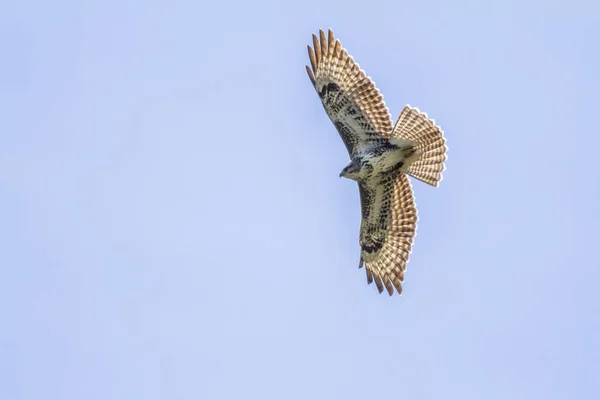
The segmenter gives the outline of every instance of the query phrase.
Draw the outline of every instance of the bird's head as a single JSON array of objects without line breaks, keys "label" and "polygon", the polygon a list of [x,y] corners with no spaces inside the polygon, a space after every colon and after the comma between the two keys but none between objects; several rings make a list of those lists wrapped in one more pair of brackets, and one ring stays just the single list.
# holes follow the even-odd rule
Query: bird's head
[{"label": "bird's head", "polygon": [[353,161],[351,161],[341,172],[339,175],[341,177],[345,177],[345,178],[357,181],[359,178],[360,168],[360,164],[357,163]]}]

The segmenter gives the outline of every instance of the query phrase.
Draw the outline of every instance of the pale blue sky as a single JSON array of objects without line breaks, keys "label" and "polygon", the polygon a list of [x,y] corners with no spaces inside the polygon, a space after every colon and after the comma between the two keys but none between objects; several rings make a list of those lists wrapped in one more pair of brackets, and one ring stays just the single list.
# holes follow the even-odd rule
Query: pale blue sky
[{"label": "pale blue sky", "polygon": [[[599,133],[600,9],[598,2],[508,1],[327,1],[277,2],[111,1],[8,1],[0,5],[0,398],[8,400],[205,399],[597,399],[600,392],[600,260],[600,192]],[[402,297],[380,296],[358,268],[359,199],[355,184],[337,176],[348,160],[345,149],[303,70],[312,33],[331,26],[346,48],[377,83],[395,119],[406,102],[425,111],[443,127],[450,147],[446,175],[439,189],[414,182],[420,222]]]}]

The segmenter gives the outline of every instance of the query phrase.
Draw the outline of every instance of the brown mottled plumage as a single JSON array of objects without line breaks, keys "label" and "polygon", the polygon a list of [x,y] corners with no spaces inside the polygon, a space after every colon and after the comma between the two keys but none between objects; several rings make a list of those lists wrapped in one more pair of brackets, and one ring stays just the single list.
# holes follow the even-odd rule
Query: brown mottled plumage
[{"label": "brown mottled plumage", "polygon": [[375,282],[380,294],[385,288],[391,296],[395,290],[401,295],[404,276],[417,226],[417,211],[410,182],[406,174],[436,187],[441,180],[447,150],[442,130],[416,108],[405,106],[395,125],[380,93],[373,82],[358,66],[329,29],[328,38],[321,29],[318,36],[313,35],[313,48],[308,45],[308,52],[312,68],[305,67],[310,79],[322,102],[326,112],[338,131],[348,151],[351,161],[340,175],[358,182],[362,217],[360,235],[361,255],[359,267],[366,266],[367,279],[369,283]]}]

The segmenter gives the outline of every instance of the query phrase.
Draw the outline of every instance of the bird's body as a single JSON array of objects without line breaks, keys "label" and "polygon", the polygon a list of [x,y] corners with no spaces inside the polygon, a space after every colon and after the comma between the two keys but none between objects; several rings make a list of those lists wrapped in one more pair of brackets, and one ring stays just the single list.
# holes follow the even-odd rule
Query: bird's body
[{"label": "bird's body", "polygon": [[308,46],[312,69],[307,66],[307,72],[322,102],[326,112],[336,128],[348,150],[350,162],[339,175],[358,182],[362,219],[360,233],[361,256],[359,266],[366,265],[368,283],[374,280],[380,293],[385,287],[391,296],[394,290],[401,293],[407,263],[416,231],[417,213],[410,183],[407,174],[436,187],[442,178],[441,173],[444,169],[446,147],[442,130],[417,109],[406,105],[394,127],[382,97],[373,83],[346,52],[330,30],[328,39],[320,30],[320,39],[313,35],[314,50]]},{"label": "bird's body", "polygon": [[369,141],[355,151],[352,156],[350,164],[342,171],[341,176],[360,182],[367,182],[374,179],[380,179],[387,174],[399,171],[406,172],[408,167],[416,160],[417,152],[413,142],[400,139],[387,139],[383,138]]}]

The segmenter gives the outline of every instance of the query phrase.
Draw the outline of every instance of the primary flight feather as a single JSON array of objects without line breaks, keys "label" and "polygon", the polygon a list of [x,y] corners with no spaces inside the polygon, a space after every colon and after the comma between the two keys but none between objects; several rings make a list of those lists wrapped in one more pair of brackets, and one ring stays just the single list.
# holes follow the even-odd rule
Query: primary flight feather
[{"label": "primary flight feather", "polygon": [[320,29],[319,36],[313,35],[313,47],[307,46],[311,67],[306,66],[309,77],[329,117],[342,138],[350,157],[350,162],[339,175],[358,182],[362,216],[359,241],[361,251],[359,267],[365,266],[368,283],[375,282],[380,294],[385,288],[391,297],[395,289],[398,294],[402,294],[402,284],[417,227],[417,211],[408,175],[436,187],[442,179],[447,148],[442,130],[416,108],[405,106],[395,125],[379,91],[371,80],[335,38],[333,32],[329,29],[328,36]]}]

